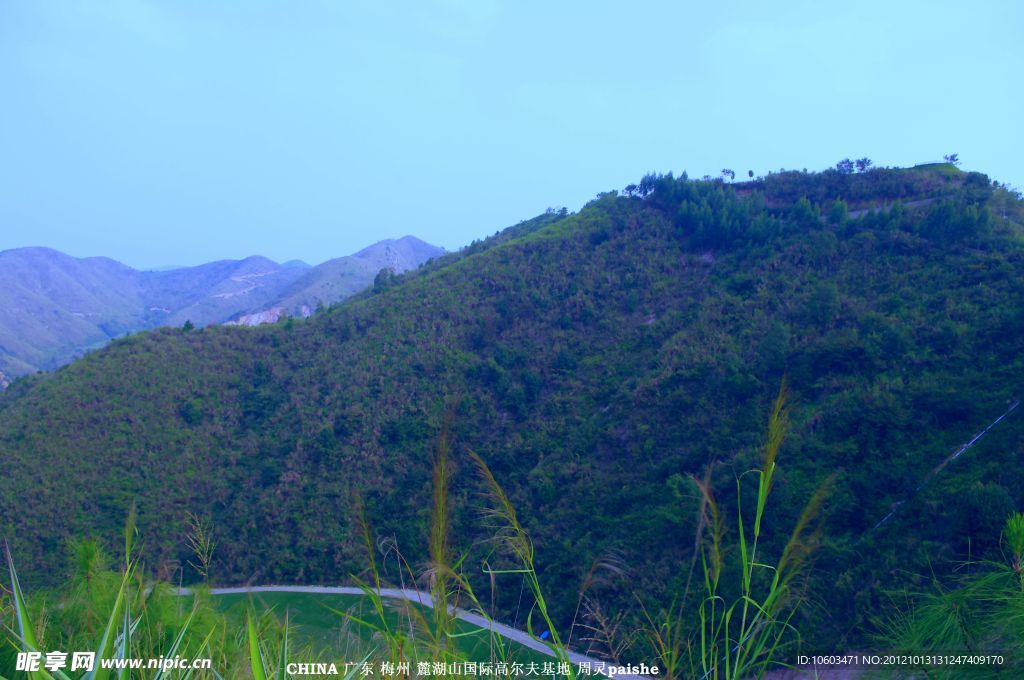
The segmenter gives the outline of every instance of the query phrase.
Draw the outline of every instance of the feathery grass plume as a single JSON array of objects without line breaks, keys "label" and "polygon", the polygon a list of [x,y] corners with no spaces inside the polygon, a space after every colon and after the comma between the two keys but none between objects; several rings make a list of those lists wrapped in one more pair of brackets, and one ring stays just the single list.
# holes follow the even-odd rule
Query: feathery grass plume
[{"label": "feathery grass plume", "polygon": [[188,564],[199,573],[204,582],[208,581],[214,552],[216,545],[212,535],[212,528],[209,522],[202,519],[192,512],[187,512],[187,519],[189,532],[186,538],[186,542],[196,559],[196,563],[189,559]]},{"label": "feathery grass plume", "polygon": [[455,593],[450,591],[453,574],[449,541],[449,489],[451,472],[449,455],[451,447],[450,434],[451,415],[449,411],[445,416],[435,447],[433,469],[432,511],[428,545],[429,563],[423,574],[427,579],[432,601],[433,626],[431,630],[431,637],[436,645],[439,656],[444,657],[453,651],[452,637],[455,627],[455,616],[450,608],[458,603],[450,601]]},{"label": "feathery grass plume", "polygon": [[[534,559],[534,545],[529,535],[519,522],[514,506],[483,459],[471,450],[470,455],[487,490],[487,494],[491,501],[490,507],[484,509],[484,515],[494,521],[497,533],[494,539],[498,546],[505,549],[515,559],[519,566],[515,569],[495,570],[485,566],[485,570],[497,573],[518,573],[523,575],[535,603],[527,617],[527,631],[534,639],[545,643],[559,662],[568,664],[570,680],[575,679],[575,672],[569,658],[567,645],[563,642],[549,613],[536,570]],[[551,636],[550,641],[543,641],[534,633],[532,624],[534,611],[539,613]]]},{"label": "feathery grass plume", "polygon": [[595,586],[611,583],[616,579],[625,577],[627,570],[626,563],[617,551],[608,551],[594,559],[583,578],[578,592],[578,598],[566,643],[570,647],[580,611],[584,604],[590,604],[588,594]]},{"label": "feathery grass plume", "polygon": [[[391,538],[383,540],[380,547],[386,558],[395,558],[403,590],[407,576],[410,583],[425,582],[430,595],[418,603],[403,598],[389,606],[385,604],[381,571],[362,501],[357,496],[356,503],[359,530],[368,554],[372,584],[356,579],[375,612],[372,617],[333,610],[351,623],[372,631],[383,644],[385,652],[393,662],[410,661],[455,662],[462,660],[457,642],[459,638],[479,634],[475,632],[457,632],[458,609],[467,609],[487,619],[491,620],[462,571],[466,555],[455,558],[449,542],[450,515],[449,494],[451,475],[451,417],[448,413],[440,431],[434,453],[432,515],[428,536],[428,564],[418,575]],[[512,642],[504,640],[492,630],[488,635],[491,659],[507,660]],[[395,625],[386,614],[396,608],[399,612],[399,623]]]},{"label": "feathery grass plume", "polygon": [[599,602],[588,598],[585,603],[585,609],[582,623],[578,624],[585,634],[581,639],[589,645],[583,652],[589,655],[606,659],[615,665],[623,665],[622,659],[633,643],[634,634],[624,633],[622,629],[625,622],[625,611],[621,611],[611,616],[604,611]]},{"label": "feathery grass plume", "polygon": [[496,531],[495,542],[508,549],[517,562],[523,565],[532,565],[534,560],[534,546],[526,531],[519,522],[514,506],[482,458],[470,450],[469,455],[477,466],[478,472],[492,501],[492,506],[483,508],[482,515],[493,523],[491,528]]},{"label": "feathery grass plume", "polygon": [[[698,512],[698,527],[696,533],[696,545],[707,549],[697,551],[705,565],[705,578],[710,577],[710,581],[705,584],[705,588],[712,587],[716,589],[722,574],[724,561],[722,548],[725,534],[725,522],[715,497],[711,481],[713,467],[709,465],[705,471],[704,479],[691,478],[701,495],[701,500]],[[710,544],[703,540],[706,533],[710,538]],[[687,585],[686,594],[689,590],[689,579]]]},{"label": "feathery grass plume", "polygon": [[764,508],[774,480],[777,456],[783,442],[789,432],[789,408],[787,404],[788,392],[788,379],[784,376],[770,413],[766,441],[764,447],[764,457],[761,471],[757,471],[759,479],[758,503],[755,517],[754,536],[760,535],[760,523],[764,513]]},{"label": "feathery grass plume", "polygon": [[[382,570],[387,574],[387,564],[389,559],[394,561],[399,586],[403,591],[409,588],[417,588],[416,577],[414,571],[402,552],[396,538],[392,536],[381,536],[377,541],[377,549],[381,556]],[[416,638],[415,622],[412,616],[405,616],[405,626],[408,631],[408,639],[412,640]]]},{"label": "feathery grass plume", "polygon": [[[741,486],[742,475],[737,480],[737,537],[740,559],[740,597],[727,606],[718,593],[718,583],[706,578],[707,595],[698,612],[701,622],[701,670],[705,677],[741,678],[753,673],[763,673],[771,663],[777,663],[776,658],[786,634],[796,630],[788,623],[793,611],[785,618],[776,618],[778,605],[786,590],[782,583],[780,571],[759,560],[758,550],[765,511],[777,468],[777,456],[789,429],[788,388],[784,377],[770,413],[762,467],[744,474],[755,474],[758,484],[757,500],[751,534],[745,528]],[[771,583],[764,592],[759,592],[754,576],[768,570],[772,576]]]},{"label": "feathery grass plume", "polygon": [[784,604],[789,585],[793,578],[802,572],[809,559],[818,547],[823,530],[824,506],[834,488],[838,473],[833,473],[820,484],[802,511],[783,550],[782,554],[772,578],[782,594],[775,602],[775,610],[778,611]]},{"label": "feathery grass plume", "polygon": [[386,607],[382,593],[382,580],[376,556],[376,551],[371,529],[366,513],[364,501],[360,495],[356,494],[353,502],[357,528],[365,548],[368,560],[369,582],[353,575],[353,579],[373,609],[373,619],[328,607],[332,611],[346,620],[367,630],[371,630],[381,643],[390,663],[397,663],[407,660],[412,636],[406,637],[400,626],[393,626],[387,614]]},{"label": "feathery grass plume", "polygon": [[425,579],[431,598],[431,619],[429,623],[421,616],[419,608],[409,612],[410,617],[420,622],[420,628],[430,656],[434,661],[459,661],[457,639],[460,635],[456,631],[457,609],[463,596],[470,606],[484,613],[471,588],[460,572],[465,556],[455,559],[449,542],[450,526],[450,484],[452,472],[451,461],[451,435],[452,413],[449,409],[444,416],[434,449],[432,472],[432,509],[428,540],[428,550],[429,562],[421,573],[421,579]]},{"label": "feathery grass plume", "polygon": [[[691,603],[690,576],[681,599],[653,614],[637,595],[645,623],[639,636],[658,659],[666,678],[710,678],[737,679],[763,675],[771,665],[784,665],[780,659],[783,651],[798,640],[798,633],[790,622],[800,601],[790,593],[791,580],[805,568],[820,536],[821,524],[817,521],[832,486],[832,478],[824,482],[806,504],[775,567],[760,556],[762,529],[768,501],[778,468],[778,456],[789,429],[788,387],[784,378],[770,410],[761,466],[737,477],[736,538],[735,553],[725,548],[726,526],[711,483],[713,464],[709,464],[702,479],[689,477],[700,494],[693,566],[699,556],[704,586],[699,603]],[[751,522],[743,505],[743,479],[749,475],[757,480],[757,497]],[[734,590],[724,588],[723,577],[735,570],[739,579]],[[736,555],[727,561],[727,554]]]},{"label": "feathery grass plume", "polygon": [[[398,603],[399,621],[395,624],[389,614],[393,607],[383,595],[383,580],[376,556],[376,547],[361,498],[356,497],[357,523],[368,555],[370,583],[358,577],[353,577],[372,610],[372,616],[326,607],[350,623],[372,632],[380,647],[377,651],[385,654],[387,659],[393,663],[409,662],[428,657],[437,661],[445,655],[447,638],[444,631],[440,631],[435,627],[438,621],[433,612],[428,617],[421,608],[404,598]],[[388,551],[398,560],[399,574],[408,574],[411,582],[415,583],[417,579],[413,569],[393,544],[388,544]],[[423,605],[435,604],[432,593],[429,600],[424,599]],[[447,580],[448,572],[444,573],[441,580]],[[432,579],[432,584],[436,587],[437,579]],[[441,571],[436,564],[433,571]],[[404,624],[408,623],[408,634]]]}]

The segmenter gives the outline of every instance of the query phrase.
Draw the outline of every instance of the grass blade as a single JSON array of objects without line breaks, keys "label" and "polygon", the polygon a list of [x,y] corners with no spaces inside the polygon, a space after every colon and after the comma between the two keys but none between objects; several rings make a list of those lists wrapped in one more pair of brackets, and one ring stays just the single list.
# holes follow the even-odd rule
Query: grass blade
[{"label": "grass blade", "polygon": [[247,613],[247,631],[250,665],[254,680],[267,680],[265,664],[260,647],[251,611]]}]

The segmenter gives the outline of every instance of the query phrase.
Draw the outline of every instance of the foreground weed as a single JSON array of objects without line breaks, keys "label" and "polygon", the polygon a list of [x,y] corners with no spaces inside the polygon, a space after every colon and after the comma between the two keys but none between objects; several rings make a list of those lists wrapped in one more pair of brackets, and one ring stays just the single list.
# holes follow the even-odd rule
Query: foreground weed
[{"label": "foreground weed", "polygon": [[[989,663],[970,668],[971,678],[1024,677],[1024,513],[1014,513],[1007,519],[1003,533],[1005,560],[970,562],[971,573],[948,586],[935,581],[933,591],[925,593],[902,593],[907,604],[882,623],[878,643],[880,647],[894,654],[944,654],[977,657],[1002,656],[1002,665]],[[963,667],[931,667],[907,668],[908,673],[926,674],[928,678],[941,679],[963,677]]]},{"label": "foreground weed", "polygon": [[[658,659],[666,678],[737,679],[761,676],[772,666],[783,666],[782,658],[800,638],[791,621],[799,603],[791,587],[794,578],[801,573],[819,539],[819,514],[835,479],[831,478],[821,485],[803,510],[779,559],[772,565],[762,555],[761,539],[767,504],[778,469],[778,455],[789,429],[786,386],[784,382],[771,408],[761,466],[737,478],[736,543],[737,565],[728,562],[726,546],[728,530],[712,486],[710,467],[702,478],[690,477],[700,497],[695,560],[699,560],[702,585],[699,602],[692,602],[689,578],[683,595],[668,606],[653,612],[638,597],[644,622],[640,636]],[[743,479],[748,476],[755,478],[757,493],[752,519],[743,505]],[[735,576],[737,582],[722,582],[726,574]]]}]

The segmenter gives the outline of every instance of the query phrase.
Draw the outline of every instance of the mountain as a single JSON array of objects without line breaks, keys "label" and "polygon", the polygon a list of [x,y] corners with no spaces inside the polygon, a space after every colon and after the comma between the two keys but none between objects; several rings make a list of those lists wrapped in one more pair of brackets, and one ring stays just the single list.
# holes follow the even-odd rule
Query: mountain
[{"label": "mountain", "polygon": [[193,267],[168,268],[157,271],[139,271],[107,258],[75,258],[47,248],[23,248],[0,252],[0,388],[8,378],[58,367],[84,352],[127,333],[168,325],[181,325],[188,321],[201,326],[225,322],[244,314],[280,305],[294,313],[301,304],[313,310],[318,303],[331,304],[371,284],[380,268],[389,266],[399,272],[413,268],[444,251],[409,236],[399,240],[382,241],[350,257],[328,261],[316,269],[296,260],[281,265],[262,257],[220,261]]},{"label": "mountain", "polygon": [[[650,175],[624,193],[604,192],[577,213],[549,212],[402,275],[378,277],[372,287],[307,319],[257,327],[166,328],[122,338],[50,374],[23,377],[0,396],[0,533],[10,538],[27,582],[54,582],[67,538],[87,534],[114,545],[133,503],[150,570],[196,580],[186,539],[188,511],[211,520],[217,546],[210,578],[217,583],[343,583],[366,567],[355,497],[361,498],[374,536],[420,566],[431,505],[431,449],[447,418],[454,436],[451,541],[478,593],[492,594],[481,565],[506,566],[491,546],[469,450],[486,460],[532,536],[550,612],[562,626],[572,621],[579,588],[594,560],[614,553],[627,568],[628,582],[598,583],[591,592],[609,615],[637,616],[637,597],[654,608],[671,603],[688,584],[701,508],[691,478],[709,476],[731,536],[738,496],[748,510],[755,502],[749,470],[757,464],[770,402],[785,380],[792,414],[758,549],[777,557],[809,498],[830,478],[808,577],[793,589],[807,599],[792,622],[812,650],[862,649],[883,601],[898,588],[921,590],[953,574],[965,559],[998,558],[1005,515],[1024,504],[1024,412],[1014,410],[951,463],[942,462],[1006,411],[1024,388],[1024,202],[983,175],[946,167],[782,174],[737,184]],[[492,600],[503,619],[530,608],[516,574],[496,574]]]},{"label": "mountain", "polygon": [[100,345],[110,338],[141,327],[136,320],[145,306],[136,284],[138,272],[113,260],[105,258],[74,258],[46,248],[24,248],[0,252],[0,370],[11,377],[65,363],[81,350]]},{"label": "mountain", "polygon": [[241,316],[231,323],[242,325],[255,325],[276,321],[283,315],[307,318],[320,304],[327,305],[350,296],[370,285],[380,270],[388,269],[398,274],[413,269],[421,264],[444,253],[444,249],[426,243],[412,236],[407,236],[400,239],[381,241],[353,255],[329,260],[313,268],[306,268],[305,273],[280,292],[273,305],[268,308]]}]

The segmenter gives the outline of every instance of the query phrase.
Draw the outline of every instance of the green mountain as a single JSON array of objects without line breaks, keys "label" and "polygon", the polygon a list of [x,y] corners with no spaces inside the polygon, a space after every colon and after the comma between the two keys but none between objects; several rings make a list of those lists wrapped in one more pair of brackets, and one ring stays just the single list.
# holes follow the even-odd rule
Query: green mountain
[{"label": "green mountain", "polygon": [[0,389],[12,377],[56,367],[125,333],[191,321],[195,326],[222,323],[268,309],[277,309],[274,319],[283,312],[308,315],[317,305],[334,303],[372,284],[377,272],[386,266],[402,273],[445,251],[411,237],[382,241],[354,255],[330,260],[314,268],[294,261],[280,265],[264,257],[219,261],[198,266],[140,272],[108,258],[75,258],[47,248],[23,248],[0,252]]},{"label": "green mountain", "polygon": [[[861,643],[891,589],[923,588],[967,558],[999,554],[1001,526],[1010,510],[1024,506],[1024,408],[1011,413],[954,461],[939,467],[954,451],[997,418],[1021,392],[1024,362],[1024,207],[1019,196],[977,174],[945,167],[777,174],[738,184],[650,175],[624,193],[605,192],[577,213],[549,212],[404,275],[378,275],[372,288],[307,319],[249,328],[160,329],[117,340],[54,373],[18,379],[0,398],[0,526],[35,583],[55,579],[65,539],[85,533],[115,541],[129,507],[136,502],[150,570],[169,575],[180,565],[189,579],[186,512],[212,519],[217,543],[212,579],[218,583],[344,583],[365,564],[351,506],[358,492],[379,538],[392,538],[414,564],[423,558],[431,488],[431,447],[447,410],[456,436],[453,543],[472,552],[466,568],[475,575],[488,556],[477,485],[465,452],[480,453],[506,488],[535,541],[542,580],[558,620],[571,620],[580,583],[594,559],[613,551],[628,565],[629,583],[598,589],[607,611],[636,611],[635,591],[647,602],[669,602],[687,583],[698,520],[686,475],[710,474],[722,508],[734,507],[740,478],[756,461],[771,400],[786,375],[792,396],[792,426],[768,508],[765,551],[778,555],[806,501],[826,478],[837,474],[796,625],[810,643],[831,652]],[[520,580],[508,574],[496,579],[495,603],[506,619],[523,621]]]}]

